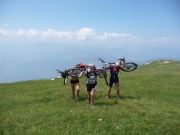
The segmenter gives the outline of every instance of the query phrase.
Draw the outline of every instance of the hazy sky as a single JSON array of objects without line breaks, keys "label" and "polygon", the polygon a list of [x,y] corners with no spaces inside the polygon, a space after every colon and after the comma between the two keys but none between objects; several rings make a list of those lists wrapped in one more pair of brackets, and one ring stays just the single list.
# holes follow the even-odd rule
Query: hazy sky
[{"label": "hazy sky", "polygon": [[[5,62],[6,64],[2,64],[1,69],[9,62],[9,66],[12,61],[18,61],[21,57],[26,62],[34,61],[41,58],[42,59],[51,56],[55,53],[65,53],[64,50],[81,51],[78,49],[86,49],[84,52],[90,51],[92,53],[84,53],[82,57],[82,53],[75,53],[73,56],[70,52],[66,57],[71,61],[75,56],[84,58],[93,55],[93,49],[97,49],[100,54],[106,54],[105,59],[108,59],[108,54],[120,52],[127,58],[134,60],[146,60],[158,57],[180,58],[180,0],[0,0],[0,57],[1,63]],[[121,53],[113,56],[117,57],[121,57]],[[19,58],[14,57],[18,54]],[[96,55],[98,57],[97,52]]]},{"label": "hazy sky", "polygon": [[25,0],[0,0],[0,35],[2,40],[7,44],[9,38],[13,38],[15,41],[21,38],[25,40],[32,40],[36,41],[54,37],[59,43],[63,39],[82,40],[86,40],[88,37],[96,42],[100,40],[113,39],[117,40],[119,39],[125,41],[130,39],[134,41],[139,40],[153,40],[161,42],[168,42],[172,41],[173,42],[177,41],[179,44],[180,32],[180,4],[179,0]]}]

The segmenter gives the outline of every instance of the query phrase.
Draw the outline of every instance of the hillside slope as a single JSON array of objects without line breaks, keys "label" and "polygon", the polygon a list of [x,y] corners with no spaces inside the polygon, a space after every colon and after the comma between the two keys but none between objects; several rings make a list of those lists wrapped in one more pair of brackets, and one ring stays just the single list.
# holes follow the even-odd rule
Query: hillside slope
[{"label": "hillside slope", "polygon": [[122,99],[116,99],[116,91],[114,87],[112,88],[111,99],[106,99],[107,91],[107,87],[103,78],[98,79],[98,88],[95,99],[95,107],[91,107],[87,105],[87,95],[85,85],[86,79],[85,77],[80,79],[81,86],[81,90],[80,92],[81,98],[79,102],[75,102],[71,100],[71,90],[69,80],[68,80],[67,85],[63,85],[63,79],[49,80],[45,80],[29,81],[5,84],[0,84],[0,134],[15,134],[19,135],[24,134],[38,134],[47,135],[52,134],[57,135],[72,134],[85,135],[98,134],[102,135],[113,134],[148,134],[152,135],[157,134],[175,135],[180,133],[179,127],[180,123],[179,119],[180,115],[180,67],[178,62],[174,61],[153,61],[153,62],[139,67],[134,71],[129,73],[125,72],[121,72],[119,75],[121,84],[121,91]]}]

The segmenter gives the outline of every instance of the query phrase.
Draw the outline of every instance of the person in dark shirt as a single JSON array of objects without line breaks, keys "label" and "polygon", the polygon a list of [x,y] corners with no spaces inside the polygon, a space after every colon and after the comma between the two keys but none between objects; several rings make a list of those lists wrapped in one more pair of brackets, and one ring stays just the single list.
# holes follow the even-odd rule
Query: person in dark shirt
[{"label": "person in dark shirt", "polygon": [[[72,93],[72,99],[78,101],[79,100],[80,86],[79,80],[78,77],[72,77],[70,81],[71,85]],[[77,74],[75,72],[77,71],[73,71],[75,73],[73,74]]]},{"label": "person in dark shirt", "polygon": [[113,85],[113,82],[116,86],[117,94],[117,98],[120,98],[120,84],[118,76],[118,74],[120,70],[123,66],[120,66],[119,62],[116,62],[114,66],[110,66],[109,68],[110,72],[110,76],[108,88],[108,96],[105,98],[110,98],[111,89]]},{"label": "person in dark shirt", "polygon": [[[70,83],[71,83],[72,93],[72,98],[73,100],[77,100],[78,102],[79,98],[79,94],[80,92],[79,93],[80,89],[79,79],[78,78],[72,77]],[[75,93],[76,90],[76,95]]]}]

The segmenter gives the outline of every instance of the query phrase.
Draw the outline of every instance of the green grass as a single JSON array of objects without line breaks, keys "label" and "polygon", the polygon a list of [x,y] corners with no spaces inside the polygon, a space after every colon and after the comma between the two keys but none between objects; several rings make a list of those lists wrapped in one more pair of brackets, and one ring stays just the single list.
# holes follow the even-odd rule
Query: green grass
[{"label": "green grass", "polygon": [[103,78],[98,78],[98,88],[95,99],[95,107],[91,107],[87,105],[87,94],[85,86],[86,78],[80,78],[81,88],[80,92],[81,98],[79,102],[75,102],[71,100],[71,92],[70,83],[68,80],[67,85],[63,85],[63,79],[57,79],[53,81],[49,80],[41,80],[20,82],[14,83],[0,84],[0,134],[11,135],[34,135],[38,134],[47,135],[64,135],[68,134],[73,135],[105,135],[109,134],[114,135],[122,135],[126,134],[141,135],[145,134],[152,135],[178,135],[180,132],[180,79],[180,66],[177,66],[175,61],[171,61],[171,63],[165,64],[156,61],[150,64],[140,67],[136,70],[129,73],[123,72],[119,75],[121,84],[121,94],[124,99],[116,100],[116,91],[113,86],[111,94],[112,99],[106,99],[107,91],[107,87]]}]

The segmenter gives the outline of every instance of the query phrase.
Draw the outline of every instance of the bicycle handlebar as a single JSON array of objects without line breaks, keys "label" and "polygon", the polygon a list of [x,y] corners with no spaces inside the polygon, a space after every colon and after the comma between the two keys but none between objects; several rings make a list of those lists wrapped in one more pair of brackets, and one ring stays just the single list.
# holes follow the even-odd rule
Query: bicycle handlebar
[{"label": "bicycle handlebar", "polygon": [[61,73],[63,72],[59,70],[55,70],[58,71],[60,73]]},{"label": "bicycle handlebar", "polygon": [[99,60],[104,63],[106,62],[100,58],[97,60]]}]

